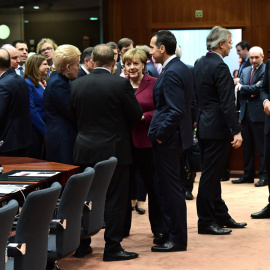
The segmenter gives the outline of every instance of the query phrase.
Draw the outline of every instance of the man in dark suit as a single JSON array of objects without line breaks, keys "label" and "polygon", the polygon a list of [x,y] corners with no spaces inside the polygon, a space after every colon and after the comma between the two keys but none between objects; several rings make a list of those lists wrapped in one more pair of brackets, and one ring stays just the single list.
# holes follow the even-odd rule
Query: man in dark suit
[{"label": "man in dark suit", "polygon": [[[264,111],[266,115],[265,119],[264,136],[264,153],[266,169],[268,179],[270,179],[270,165],[269,167],[270,161],[270,59],[268,59],[267,62],[265,70],[265,75],[263,81],[263,82],[260,93],[261,102],[263,103]],[[255,219],[268,218],[270,218],[270,195],[269,195],[268,200],[268,205],[260,211],[255,213],[251,214],[251,217]],[[270,194],[270,181],[268,181],[268,186],[269,194]]]},{"label": "man in dark suit", "polygon": [[159,200],[164,222],[164,231],[165,229],[164,241],[157,246],[152,247],[152,252],[161,252],[184,251],[187,247],[187,227],[186,204],[180,181],[180,155],[182,151],[188,148],[192,145],[191,101],[193,96],[191,75],[188,69],[175,55],[176,43],[176,38],[170,31],[164,30],[155,33],[152,37],[150,44],[150,53],[154,58],[156,62],[163,64],[163,70],[156,82],[153,91],[155,110],[149,129],[148,135],[152,145],[155,167],[155,180],[157,191],[157,195]]},{"label": "man in dark suit", "polygon": [[78,134],[75,142],[74,153],[74,163],[84,167],[91,166],[114,155],[119,160],[107,192],[104,217],[106,226],[104,238],[106,242],[103,260],[108,261],[130,260],[138,257],[138,254],[124,251],[120,243],[123,237],[123,229],[125,216],[128,204],[129,176],[129,166],[132,162],[129,133],[133,123],[140,120],[142,116],[142,111],[140,106],[135,98],[133,88],[128,80],[111,74],[115,63],[113,50],[104,43],[95,47],[93,52],[94,69],[89,76],[84,76],[73,81],[71,85],[71,95],[70,100],[71,110],[77,121],[78,129]]},{"label": "man in dark suit", "polygon": [[30,113],[29,92],[28,87],[24,79],[20,76],[16,74],[15,69],[10,69],[10,57],[8,52],[4,49],[0,49],[0,156],[27,156],[29,147],[31,140],[31,126]]},{"label": "man in dark suit", "polygon": [[254,185],[257,187],[267,185],[267,177],[264,158],[264,126],[265,116],[262,104],[260,98],[260,90],[264,77],[265,65],[263,62],[264,57],[262,48],[258,47],[252,47],[249,52],[250,56],[249,58],[252,65],[246,68],[244,68],[241,74],[240,82],[236,86],[236,90],[239,90],[240,112],[239,120],[241,121],[243,141],[244,174],[237,180],[232,180],[232,183],[236,184],[243,183],[253,183],[255,175],[255,144],[259,159],[259,181]]},{"label": "man in dark suit", "polygon": [[198,227],[198,234],[204,234],[223,235],[232,233],[230,229],[226,229],[221,227],[234,228],[242,228],[246,226],[246,223],[238,223],[233,220],[229,214],[227,206],[221,197],[221,187],[220,180],[224,171],[225,163],[230,150],[230,146],[237,148],[241,146],[242,141],[240,125],[238,121],[235,106],[234,85],[228,66],[224,63],[223,58],[228,56],[232,47],[231,42],[231,33],[226,29],[216,25],[211,31],[207,38],[207,46],[208,52],[196,65],[194,69],[195,84],[198,106],[198,136],[201,153],[202,163],[202,172],[200,180],[197,199]]},{"label": "man in dark suit", "polygon": [[117,45],[118,47],[119,56],[120,58],[119,62],[116,63],[116,69],[114,73],[114,75],[118,75],[119,76],[123,71],[123,65],[122,60],[121,60],[125,52],[134,47],[134,43],[131,39],[127,38],[124,38],[120,39]]},{"label": "man in dark suit", "polygon": [[81,68],[78,72],[77,74],[77,78],[78,78],[85,75],[90,74],[91,71],[92,73],[93,67],[93,62],[91,61],[92,57],[91,54],[92,56],[93,47],[89,47],[84,50],[82,55],[81,58]]}]

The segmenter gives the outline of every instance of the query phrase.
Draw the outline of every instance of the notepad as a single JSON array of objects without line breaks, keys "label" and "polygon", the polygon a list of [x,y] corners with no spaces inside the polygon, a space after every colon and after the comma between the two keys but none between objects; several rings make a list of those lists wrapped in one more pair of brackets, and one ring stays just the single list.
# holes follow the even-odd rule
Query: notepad
[{"label": "notepad", "polygon": [[24,189],[29,185],[25,184],[26,185],[20,184],[13,185],[7,184],[9,185],[5,184],[0,184],[0,194],[1,196],[11,193],[13,193]]},{"label": "notepad", "polygon": [[20,171],[13,174],[10,174],[9,177],[44,177],[42,178],[46,177],[50,177],[60,173],[60,172],[55,171],[53,172],[37,171]]}]

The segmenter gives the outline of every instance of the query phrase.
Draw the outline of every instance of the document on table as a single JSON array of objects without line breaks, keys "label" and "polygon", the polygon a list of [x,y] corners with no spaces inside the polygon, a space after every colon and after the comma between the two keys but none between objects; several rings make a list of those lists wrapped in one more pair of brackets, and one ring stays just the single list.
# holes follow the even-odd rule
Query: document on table
[{"label": "document on table", "polygon": [[21,184],[8,185],[6,184],[0,184],[0,194],[3,195],[16,192],[20,190],[26,189],[24,188],[28,186],[26,183],[25,185]]},{"label": "document on table", "polygon": [[10,177],[50,177],[60,173],[61,172],[55,171],[51,172],[45,171],[20,171],[18,172],[17,172],[13,174],[7,175]]}]

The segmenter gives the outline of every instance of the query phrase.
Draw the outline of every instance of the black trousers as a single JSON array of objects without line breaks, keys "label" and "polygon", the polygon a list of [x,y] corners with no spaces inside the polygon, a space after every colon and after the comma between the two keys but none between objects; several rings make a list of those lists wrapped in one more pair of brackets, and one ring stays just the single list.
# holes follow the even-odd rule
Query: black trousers
[{"label": "black trousers", "polygon": [[153,153],[155,168],[155,185],[157,189],[157,193],[163,217],[164,227],[165,232],[168,236],[168,239],[182,245],[187,245],[187,221],[186,204],[184,194],[182,190],[180,179],[180,156],[182,152],[180,135],[177,130],[166,142],[159,144],[156,141],[153,145]]},{"label": "black trousers", "polygon": [[258,154],[259,162],[259,179],[263,179],[267,178],[266,171],[264,156],[264,122],[252,122],[249,117],[248,111],[248,106],[247,106],[244,118],[242,122],[241,121],[243,141],[242,147],[243,149],[244,173],[243,178],[251,180],[254,180],[255,174],[255,155],[256,149]]},{"label": "black trousers", "polygon": [[197,198],[197,212],[199,220],[198,221],[198,227],[207,227],[213,224],[223,220],[229,219],[228,209],[225,203],[221,197],[221,185],[220,180],[224,171],[226,161],[231,145],[229,140],[221,140],[205,139],[203,140],[199,140],[199,144],[201,153],[202,163],[202,172],[199,184],[199,188]]},{"label": "black trousers", "polygon": [[266,169],[268,180],[269,197],[268,200],[270,205],[270,134],[267,135],[264,135],[264,145],[265,143],[264,147],[265,163]]}]

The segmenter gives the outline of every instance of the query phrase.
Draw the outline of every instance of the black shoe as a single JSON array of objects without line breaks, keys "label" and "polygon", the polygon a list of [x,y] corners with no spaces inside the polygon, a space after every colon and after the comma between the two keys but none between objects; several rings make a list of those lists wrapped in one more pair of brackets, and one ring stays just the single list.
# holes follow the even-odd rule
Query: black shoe
[{"label": "black shoe", "polygon": [[220,227],[235,228],[244,228],[247,224],[246,222],[238,223],[233,219],[231,217],[230,219],[220,222],[218,222],[218,224]]},{"label": "black shoe", "polygon": [[138,254],[133,252],[128,252],[122,249],[122,250],[116,252],[108,253],[103,255],[103,261],[116,261],[129,260],[133,259],[138,258]]},{"label": "black shoe", "polygon": [[230,170],[226,170],[223,175],[223,177],[219,180],[222,181],[228,181],[230,178]]},{"label": "black shoe", "polygon": [[157,245],[161,245],[165,243],[168,239],[168,238],[165,234],[161,233],[157,233],[159,234],[155,234],[154,237],[155,237],[153,241],[153,243]]},{"label": "black shoe", "polygon": [[231,233],[233,231],[229,229],[225,229],[221,228],[218,224],[213,224],[207,227],[203,228],[201,228],[199,226],[198,230],[198,234],[202,234],[219,235],[226,235]]},{"label": "black shoe", "polygon": [[251,216],[253,219],[257,219],[270,218],[270,205],[267,205],[265,208],[258,212],[251,214]]},{"label": "black shoe", "polygon": [[266,179],[260,179],[256,184],[255,182],[255,187],[259,187],[268,185],[268,180]]},{"label": "black shoe", "polygon": [[185,199],[188,200],[193,200],[194,198],[194,197],[191,192],[187,191],[185,193]]},{"label": "black shoe", "polygon": [[79,248],[77,249],[73,256],[77,258],[82,258],[86,255],[92,253],[93,250],[92,250],[91,246],[89,246],[84,250],[83,250]]},{"label": "black shoe", "polygon": [[135,209],[137,213],[142,215],[145,214],[145,210],[141,208],[138,208],[137,203],[135,206]]},{"label": "black shoe", "polygon": [[157,246],[153,246],[151,249],[152,252],[170,252],[185,251],[187,250],[187,246],[185,245],[181,245],[176,243],[172,241],[168,241],[163,244],[164,245]]},{"label": "black shoe", "polygon": [[254,180],[246,179],[242,177],[237,180],[232,180],[232,183],[236,184],[249,183],[254,183]]}]

